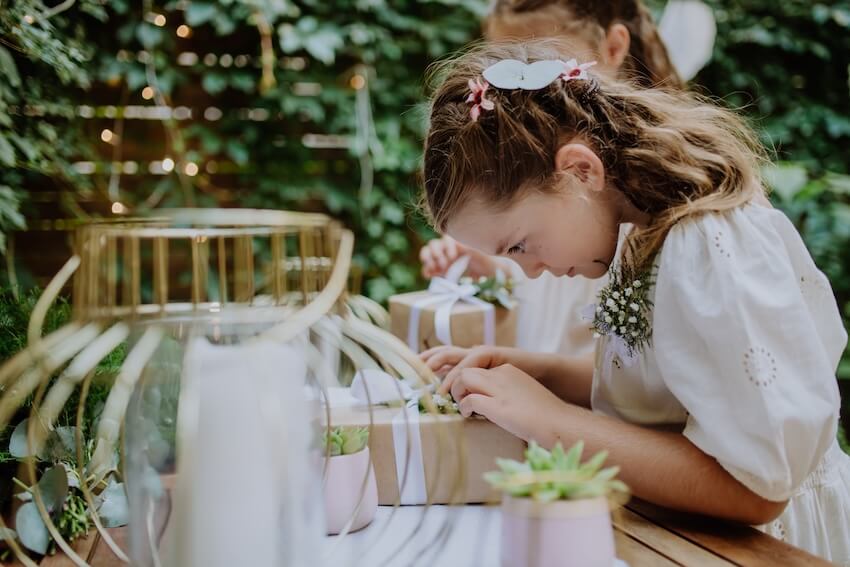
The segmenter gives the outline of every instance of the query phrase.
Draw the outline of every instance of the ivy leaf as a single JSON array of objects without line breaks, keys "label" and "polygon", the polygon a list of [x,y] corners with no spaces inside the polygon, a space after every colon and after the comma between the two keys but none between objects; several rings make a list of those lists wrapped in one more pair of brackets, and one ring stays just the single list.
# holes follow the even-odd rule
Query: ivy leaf
[{"label": "ivy leaf", "polygon": [[0,47],[0,70],[6,77],[10,86],[17,89],[21,84],[21,80],[16,66],[14,60],[8,50],[4,47]]},{"label": "ivy leaf", "polygon": [[221,93],[227,86],[227,81],[224,75],[216,73],[206,73],[203,77],[202,82],[202,86],[207,93],[213,95]]},{"label": "ivy leaf", "polygon": [[0,132],[0,164],[2,164],[10,167],[15,165],[15,153],[14,149],[8,140]]},{"label": "ivy leaf", "polygon": [[793,164],[774,164],[764,169],[763,173],[768,184],[783,200],[790,201],[803,189],[808,181],[808,174],[805,168],[799,165]]},{"label": "ivy leaf", "polygon": [[141,42],[144,47],[149,48],[155,47],[162,41],[163,35],[162,29],[156,26],[143,22],[136,28],[136,37]]},{"label": "ivy leaf", "polygon": [[327,65],[333,64],[335,60],[336,52],[343,44],[343,37],[338,33],[328,29],[323,29],[311,34],[304,40],[304,47],[310,55]]},{"label": "ivy leaf", "polygon": [[188,25],[193,26],[199,26],[212,20],[218,13],[218,8],[213,4],[209,4],[201,2],[193,1],[188,7],[185,12],[185,18]]}]

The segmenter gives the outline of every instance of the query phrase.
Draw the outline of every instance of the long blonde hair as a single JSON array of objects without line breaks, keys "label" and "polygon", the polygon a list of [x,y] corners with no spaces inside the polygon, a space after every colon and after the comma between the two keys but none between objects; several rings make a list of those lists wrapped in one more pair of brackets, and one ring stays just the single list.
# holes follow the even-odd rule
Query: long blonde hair
[{"label": "long blonde hair", "polygon": [[530,190],[554,191],[562,187],[555,166],[555,153],[565,141],[578,137],[599,155],[609,182],[652,220],[646,227],[632,232],[628,240],[629,263],[636,269],[648,268],[671,228],[680,221],[710,212],[723,212],[742,206],[764,194],[759,172],[764,153],[754,133],[739,116],[691,93],[640,88],[630,83],[593,75],[592,80],[556,81],[539,90],[504,90],[489,86],[485,96],[494,102],[494,109],[483,111],[477,121],[470,119],[469,80],[481,80],[484,69],[503,59],[516,59],[527,63],[565,57],[545,42],[525,42],[521,44],[485,44],[440,67],[436,72],[445,77],[432,97],[429,130],[425,144],[423,172],[425,207],[436,229],[443,232],[449,219],[474,196],[496,208],[508,208]]}]

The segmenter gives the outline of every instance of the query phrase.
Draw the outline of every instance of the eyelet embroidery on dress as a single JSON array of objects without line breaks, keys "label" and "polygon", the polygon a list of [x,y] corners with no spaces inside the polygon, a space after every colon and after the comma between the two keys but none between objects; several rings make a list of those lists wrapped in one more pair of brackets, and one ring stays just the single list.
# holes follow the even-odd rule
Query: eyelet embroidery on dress
[{"label": "eyelet embroidery on dress", "polygon": [[799,277],[799,284],[802,295],[809,298],[818,296],[830,290],[829,284],[826,276],[821,273],[817,269],[813,269],[808,273]]},{"label": "eyelet embroidery on dress", "polygon": [[731,258],[731,253],[726,239],[722,231],[718,231],[714,238],[714,246],[722,256],[726,256],[727,258]]},{"label": "eyelet embroidery on dress", "polygon": [[771,528],[772,536],[785,542],[787,534],[785,526],[781,520],[775,520],[772,524]]},{"label": "eyelet embroidery on dress", "polygon": [[745,371],[750,381],[760,387],[767,386],[771,384],[775,381],[777,372],[776,361],[772,354],[766,349],[762,347],[749,348],[744,354],[744,358],[743,362]]}]

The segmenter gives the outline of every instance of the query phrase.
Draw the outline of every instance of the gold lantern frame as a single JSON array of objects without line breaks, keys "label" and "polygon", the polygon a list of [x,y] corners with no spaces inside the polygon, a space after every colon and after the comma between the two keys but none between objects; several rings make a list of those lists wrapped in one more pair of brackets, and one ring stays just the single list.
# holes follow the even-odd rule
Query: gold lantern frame
[{"label": "gold lantern frame", "polygon": [[[34,308],[28,330],[28,346],[0,367],[0,427],[6,427],[15,411],[31,394],[33,398],[26,436],[30,455],[37,454],[74,389],[80,388],[75,440],[81,488],[98,535],[119,559],[129,563],[128,556],[108,533],[98,515],[94,491],[109,475],[121,472],[109,468],[107,456],[122,450],[123,418],[133,387],[165,334],[159,323],[182,317],[195,321],[226,316],[230,322],[265,323],[261,336],[285,344],[311,331],[330,341],[357,368],[374,367],[423,386],[437,384],[435,375],[405,344],[379,326],[387,320],[386,312],[371,300],[348,293],[354,235],[325,215],[248,209],[177,209],[157,211],[157,217],[82,225],[73,235],[74,254],[49,284]],[[85,441],[82,437],[85,403],[95,365],[129,337],[132,323],[144,323],[146,328],[127,356],[108,397],[90,461],[83,463]],[[59,548],[78,566],[89,565],[63,538],[50,517],[36,482],[36,460],[31,456],[25,460],[25,469],[33,484],[33,499],[47,528]],[[42,329],[48,308],[70,280],[73,288],[73,315],[71,323],[42,338]],[[327,399],[326,385],[333,382],[314,346],[305,344],[309,367]],[[458,451],[464,452],[463,437],[449,427],[438,427],[438,459],[451,434],[459,440]],[[362,482],[357,508],[337,541],[345,538],[365,497],[368,474]],[[172,285],[175,263],[191,273],[187,285]],[[36,565],[15,540],[7,542],[23,565]],[[418,524],[398,548],[411,542],[421,531],[430,499]],[[461,464],[452,493],[459,499],[465,473]],[[427,393],[422,402],[431,413],[438,411]],[[266,250],[269,260],[258,266],[258,249]],[[332,428],[332,412],[326,402],[326,428]],[[377,533],[368,551],[379,542],[384,531]],[[374,425],[370,411],[370,434]]]}]

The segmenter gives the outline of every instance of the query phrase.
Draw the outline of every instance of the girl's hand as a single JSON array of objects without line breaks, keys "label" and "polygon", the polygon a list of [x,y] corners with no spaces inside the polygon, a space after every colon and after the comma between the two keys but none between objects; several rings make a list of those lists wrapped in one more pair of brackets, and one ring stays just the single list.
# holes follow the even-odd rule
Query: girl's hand
[{"label": "girl's hand", "polygon": [[460,412],[466,418],[474,413],[479,414],[522,439],[548,443],[552,428],[551,424],[562,423],[568,406],[534,378],[513,366],[506,364],[487,370],[476,368],[467,368],[461,371],[451,387],[452,396],[458,402]]},{"label": "girl's hand", "polygon": [[445,236],[440,238],[432,240],[421,249],[419,256],[422,263],[422,273],[425,278],[431,278],[444,275],[453,262],[463,255],[471,256],[467,274],[475,279],[481,276],[489,277],[494,275],[498,266],[497,261],[493,258],[474,249],[467,248],[450,237]]},{"label": "girl's hand", "polygon": [[510,349],[502,347],[482,346],[471,348],[464,348],[445,345],[441,345],[425,351],[419,355],[427,365],[439,376],[445,376],[443,382],[438,391],[442,395],[446,395],[450,390],[453,383],[460,371],[466,368],[477,368],[488,369],[511,362]]}]

